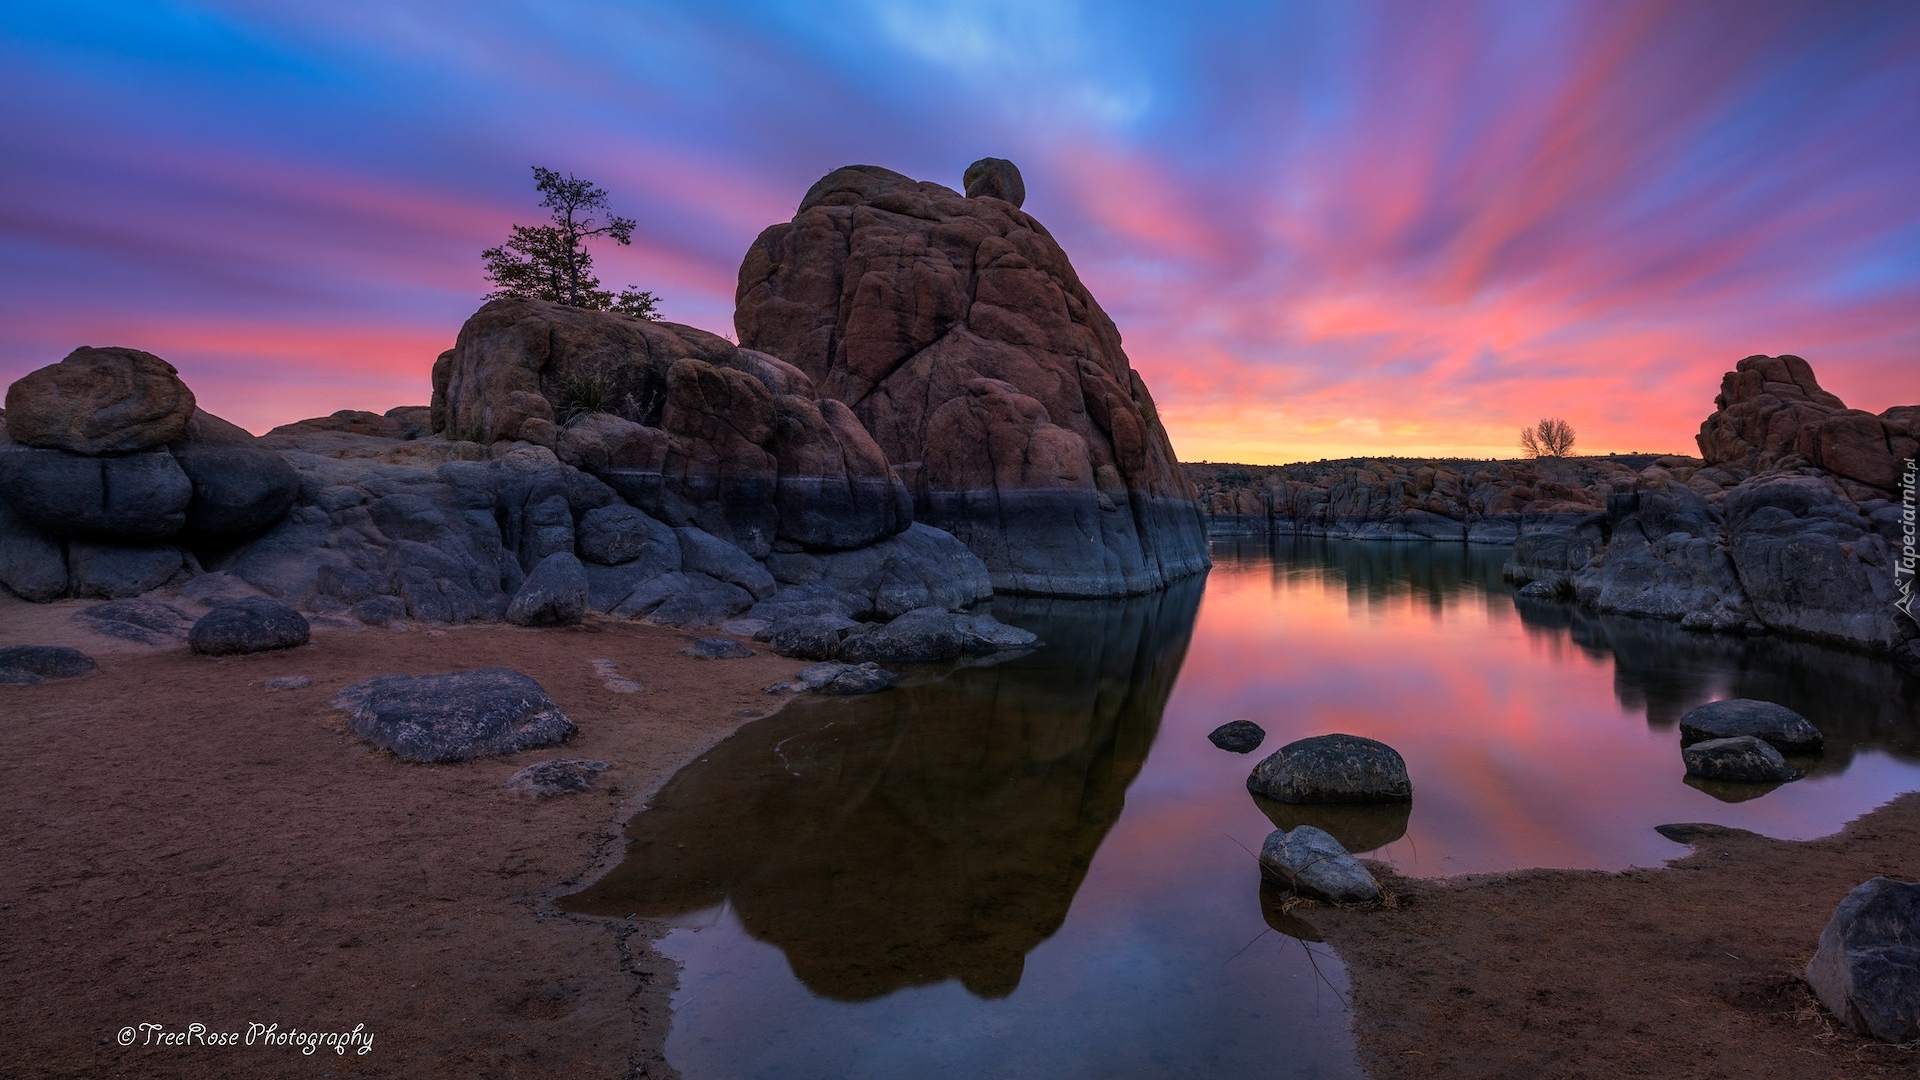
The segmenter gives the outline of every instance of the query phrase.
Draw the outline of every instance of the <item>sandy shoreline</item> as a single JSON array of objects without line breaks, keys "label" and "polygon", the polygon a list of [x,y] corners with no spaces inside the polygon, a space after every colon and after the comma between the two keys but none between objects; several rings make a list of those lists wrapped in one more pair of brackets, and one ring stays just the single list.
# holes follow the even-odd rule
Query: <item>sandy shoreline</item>
[{"label": "sandy shoreline", "polygon": [[1444,1078],[1629,1077],[1755,1080],[1914,1076],[1920,1050],[1889,1047],[1839,1029],[1817,1004],[1801,975],[1833,910],[1850,889],[1875,875],[1920,880],[1920,793],[1907,793],[1826,838],[1793,843],[1726,828],[1708,829],[1689,853],[1664,867],[1617,872],[1533,870],[1432,881],[1383,875],[1394,902],[1382,910],[1300,907],[1293,912],[1321,930],[1349,967],[1360,1057],[1373,1080]]},{"label": "sandy shoreline", "polygon": [[[0,843],[8,854],[0,880],[0,1076],[661,1076],[674,966],[643,946],[665,928],[561,915],[550,902],[618,859],[622,824],[680,766],[779,702],[760,689],[791,674],[796,662],[766,654],[723,662],[680,655],[691,634],[620,620],[539,632],[505,625],[400,631],[318,628],[308,648],[220,660],[102,638],[70,620],[83,601],[37,606],[8,601],[0,609],[0,643],[74,644],[97,658],[103,670],[86,679],[0,689],[9,747],[0,768]],[[570,744],[508,757],[433,767],[406,763],[353,737],[328,703],[340,687],[375,674],[449,671],[498,664],[535,676],[582,729]],[[250,1022],[321,1032],[371,1031],[372,1052],[303,1056],[298,1048],[118,1046],[120,1028],[145,1023],[245,1033]],[[505,790],[504,779],[527,763],[554,757],[598,758],[612,764],[591,792],[537,802]],[[615,693],[589,664],[611,658],[644,692]],[[308,689],[268,692],[263,679],[306,674]]]}]

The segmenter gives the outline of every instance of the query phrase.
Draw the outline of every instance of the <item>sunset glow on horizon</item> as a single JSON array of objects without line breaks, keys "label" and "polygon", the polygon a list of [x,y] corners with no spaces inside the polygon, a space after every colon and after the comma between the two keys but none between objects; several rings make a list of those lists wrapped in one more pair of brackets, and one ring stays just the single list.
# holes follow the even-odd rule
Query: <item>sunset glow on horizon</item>
[{"label": "sunset glow on horizon", "polygon": [[790,217],[806,188],[835,166],[867,162],[956,188],[970,160],[1003,155],[1023,170],[1028,201],[1120,329],[1182,459],[1263,463],[1362,455],[1516,457],[1518,428],[1547,415],[1567,418],[1583,451],[1691,452],[1723,373],[1750,353],[1798,353],[1848,405],[1876,412],[1920,396],[1920,4],[1569,2],[1030,5],[841,0],[807,10],[741,1],[689,9],[654,3],[82,2],[0,11],[0,75],[9,145],[0,173],[0,386],[85,344],[142,347],[174,362],[206,408],[255,431],[339,409],[425,403],[430,365],[486,293],[478,252],[540,217],[530,164],[591,178],[638,224],[632,247],[593,250],[604,283],[659,293],[664,317],[732,336],[734,274],[758,231]]}]

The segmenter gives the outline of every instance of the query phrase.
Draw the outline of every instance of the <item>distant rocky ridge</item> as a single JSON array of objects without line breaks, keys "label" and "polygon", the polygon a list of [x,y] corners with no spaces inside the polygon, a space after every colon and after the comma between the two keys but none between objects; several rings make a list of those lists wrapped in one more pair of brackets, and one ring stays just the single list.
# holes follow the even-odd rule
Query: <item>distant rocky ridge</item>
[{"label": "distant rocky ridge", "polygon": [[1196,464],[1185,467],[1202,494],[1213,533],[1513,543],[1506,575],[1534,595],[1571,597],[1596,610],[1678,621],[1687,628],[1754,632],[1775,631],[1867,648],[1920,670],[1920,630],[1895,606],[1901,597],[1895,571],[1912,520],[1902,485],[1903,468],[1920,447],[1920,406],[1897,406],[1877,415],[1851,409],[1819,385],[1809,364],[1797,356],[1752,356],[1729,372],[1697,439],[1702,457],[1633,455],[1516,462],[1404,461],[1322,462],[1273,467]]}]

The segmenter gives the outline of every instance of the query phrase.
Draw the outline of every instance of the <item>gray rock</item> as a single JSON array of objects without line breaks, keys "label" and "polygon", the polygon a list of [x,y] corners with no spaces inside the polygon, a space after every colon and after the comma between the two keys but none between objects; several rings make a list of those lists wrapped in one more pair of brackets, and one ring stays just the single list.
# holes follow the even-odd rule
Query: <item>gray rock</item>
[{"label": "gray rock", "polygon": [[1905,1043],[1920,1038],[1920,885],[1876,877],[1851,890],[1822,932],[1816,953],[1806,970],[1807,981],[1823,1005],[1841,1022],[1856,1032],[1890,1043]]},{"label": "gray rock", "polygon": [[955,626],[962,636],[962,652],[967,655],[988,655],[1009,650],[1031,648],[1041,644],[1037,634],[1002,623],[987,614],[959,614],[955,620]]},{"label": "gray rock", "polygon": [[689,572],[698,572],[745,589],[757,600],[772,596],[778,586],[772,574],[751,556],[731,543],[697,528],[684,527],[674,530],[679,540],[683,568]]},{"label": "gray rock", "polygon": [[0,584],[23,599],[35,602],[49,601],[66,595],[69,581],[65,557],[57,541],[19,518],[4,499],[0,497]]},{"label": "gray rock", "polygon": [[1243,755],[1257,749],[1264,739],[1266,733],[1259,725],[1249,720],[1237,719],[1220,726],[1208,735],[1209,741],[1218,748]]},{"label": "gray rock", "polygon": [[79,677],[91,674],[98,670],[97,664],[88,656],[76,649],[62,646],[18,645],[0,649],[0,685],[28,685],[47,681]]},{"label": "gray rock", "polygon": [[1552,599],[1571,594],[1571,587],[1566,578],[1542,578],[1530,582],[1518,590],[1518,595],[1536,599]]},{"label": "gray rock", "polygon": [[549,555],[540,562],[515,594],[506,611],[506,620],[517,625],[535,627],[575,625],[582,621],[588,602],[588,583],[585,570],[579,559],[570,552],[563,551]]},{"label": "gray rock", "polygon": [[732,639],[713,637],[703,637],[694,639],[691,645],[680,650],[684,654],[703,659],[723,659],[748,658],[755,655],[751,649]]},{"label": "gray rock", "polygon": [[700,573],[675,573],[658,577],[639,588],[612,613],[620,618],[644,617],[648,623],[686,629],[697,629],[715,626],[746,610],[754,600],[746,590]]},{"label": "gray rock", "polygon": [[610,767],[607,762],[595,760],[571,759],[553,759],[532,764],[516,772],[508,778],[506,785],[509,790],[531,797],[544,798],[589,790],[595,778]]},{"label": "gray rock", "polygon": [[1687,712],[1680,719],[1680,737],[1683,745],[1709,740],[1725,739],[1750,735],[1764,740],[1780,750],[1789,753],[1808,753],[1820,750],[1823,744],[1822,733],[1800,714],[1774,703],[1749,699],[1730,699],[1705,704]]},{"label": "gray rock", "polygon": [[1382,742],[1345,734],[1333,734],[1299,740],[1284,746],[1258,764],[1249,776],[1246,784],[1251,792],[1289,803],[1381,802],[1411,799],[1411,785],[1402,755]]},{"label": "gray rock", "polygon": [[716,627],[720,633],[762,641],[770,640],[771,624],[768,620],[749,617],[730,619]]},{"label": "gray rock", "polygon": [[94,457],[0,441],[0,494],[26,522],[55,537],[99,537],[122,542],[163,539],[179,533],[185,524],[194,486],[171,454],[159,450],[108,457]]},{"label": "gray rock", "polygon": [[200,618],[191,629],[188,636],[192,652],[207,655],[233,655],[277,650],[305,645],[311,638],[310,625],[304,616],[286,604],[267,597],[249,597],[219,605]]},{"label": "gray rock", "polygon": [[149,645],[166,645],[185,639],[194,621],[187,613],[171,605],[154,601],[135,599],[125,599],[90,606],[75,613],[73,619],[96,633]]},{"label": "gray rock", "polygon": [[816,598],[832,596],[846,607],[842,613],[858,618],[890,619],[923,606],[954,610],[992,597],[994,591],[985,563],[950,533],[917,523],[900,533],[863,548],[832,553],[774,552],[767,560],[768,567],[783,586],[782,597],[792,586],[801,586],[804,595]]},{"label": "gray rock", "polygon": [[249,432],[197,408],[184,433],[168,447],[192,484],[192,497],[187,508],[185,530],[197,540],[230,540],[258,534],[276,523],[291,507],[300,487],[298,475],[279,453],[259,443]]},{"label": "gray rock", "polygon": [[847,634],[860,628],[860,623],[840,615],[824,614],[783,618],[771,624],[769,642],[772,649],[777,655],[807,660],[824,661],[839,659],[842,642]]},{"label": "gray rock", "polygon": [[244,580],[225,573],[214,572],[197,575],[180,587],[179,593],[180,599],[210,607],[247,597],[261,595],[260,590]]},{"label": "gray rock", "polygon": [[423,676],[388,675],[353,684],[337,695],[333,707],[350,712],[349,725],[354,732],[408,760],[438,763],[516,752],[566,741],[578,732],[576,726],[533,678],[511,669],[489,668],[466,672]]},{"label": "gray rock", "polygon": [[172,580],[184,567],[180,550],[168,545],[127,545],[108,542],[76,539],[68,543],[69,590],[73,596],[114,599],[139,596]]},{"label": "gray rock", "polygon": [[307,676],[285,676],[265,679],[263,685],[268,691],[288,691],[304,689],[311,685],[311,678]]},{"label": "gray rock", "polygon": [[658,566],[645,560],[636,560],[620,566],[606,566],[591,562],[583,563],[587,582],[589,607],[598,612],[609,613],[621,608],[631,596],[667,574],[679,575],[677,570],[662,571]]},{"label": "gray rock", "polygon": [[841,656],[849,661],[912,662],[931,662],[960,657],[973,637],[961,628],[958,615],[938,608],[922,608],[902,614],[884,625],[869,627],[847,636],[841,643]]},{"label": "gray rock", "polygon": [[406,618],[407,612],[405,603],[397,597],[387,596],[375,596],[355,603],[349,607],[349,614],[362,623],[375,626],[386,626]]},{"label": "gray rock", "polygon": [[1688,776],[1707,780],[1744,783],[1763,783],[1787,781],[1795,778],[1795,771],[1772,745],[1754,736],[1745,735],[1697,742],[1685,747],[1682,752]]},{"label": "gray rock", "polygon": [[1379,899],[1382,891],[1370,872],[1329,834],[1312,826],[1302,825],[1290,831],[1275,830],[1268,836],[1259,854],[1260,871],[1268,881],[1309,898],[1335,903],[1360,903]]},{"label": "gray rock", "polygon": [[659,574],[683,569],[680,542],[673,529],[639,510],[624,504],[612,504],[591,511],[582,517],[577,532],[577,541],[581,557],[591,562],[607,566],[639,563]]},{"label": "gray rock", "polygon": [[894,674],[871,662],[856,665],[836,662],[819,662],[801,669],[790,682],[777,683],[767,688],[768,693],[781,693],[793,691],[815,691],[838,695],[854,695],[878,692],[891,686],[897,678]]}]

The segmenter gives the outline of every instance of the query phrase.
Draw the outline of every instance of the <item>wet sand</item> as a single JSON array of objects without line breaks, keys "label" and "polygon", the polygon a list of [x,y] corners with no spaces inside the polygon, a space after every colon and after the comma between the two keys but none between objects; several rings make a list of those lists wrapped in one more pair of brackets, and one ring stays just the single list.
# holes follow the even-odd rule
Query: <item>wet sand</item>
[{"label": "wet sand", "polygon": [[1320,928],[1349,967],[1360,1056],[1373,1079],[1620,1077],[1750,1080],[1911,1077],[1920,1069],[1920,1050],[1878,1044],[1835,1027],[1801,976],[1824,926],[1847,891],[1877,874],[1904,880],[1920,880],[1920,793],[1910,793],[1855,821],[1837,835],[1806,842],[1777,841],[1739,830],[1715,829],[1693,842],[1693,852],[1664,867],[1612,873],[1536,870],[1433,881],[1383,876],[1392,899],[1386,910],[1297,907],[1293,913]]},{"label": "wet sand", "polygon": [[[100,637],[70,619],[86,602],[33,605],[0,600],[0,644],[73,644],[96,658],[102,671],[84,679],[0,689],[6,748],[0,770],[0,1077],[410,1076],[661,1077],[674,967],[646,946],[663,927],[562,915],[551,902],[619,859],[622,824],[677,768],[781,701],[760,691],[797,667],[779,656],[708,662],[679,654],[693,634],[604,619],[571,629],[529,630],[510,626],[393,630],[318,627],[309,647],[222,660]],[[445,672],[496,664],[535,676],[582,730],[564,746],[451,765],[409,764],[352,736],[329,701],[341,687],[376,674]],[[295,1046],[202,1046],[119,1045],[120,1029],[145,1023],[245,1034],[253,1023],[311,1032],[371,1032],[372,1051],[305,1055]],[[592,791],[538,801],[507,791],[503,781],[526,763],[558,757],[609,761]],[[589,662],[609,658],[645,691],[615,693]],[[305,690],[267,691],[262,680],[302,674],[313,681]]]}]

